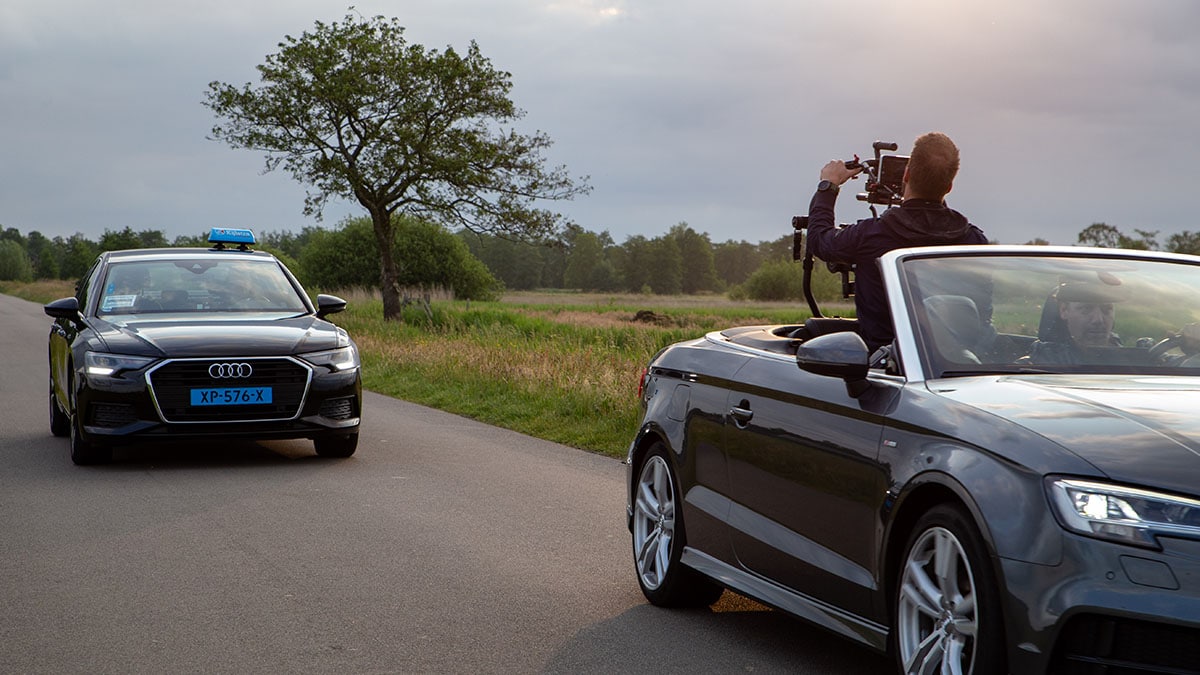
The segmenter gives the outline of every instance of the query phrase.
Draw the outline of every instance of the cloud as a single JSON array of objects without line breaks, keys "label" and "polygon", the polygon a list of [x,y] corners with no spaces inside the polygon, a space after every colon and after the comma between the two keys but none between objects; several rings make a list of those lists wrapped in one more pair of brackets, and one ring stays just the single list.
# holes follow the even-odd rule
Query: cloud
[{"label": "cloud", "polygon": [[[805,210],[820,166],[831,158],[867,153],[876,138],[908,145],[919,133],[938,128],[956,138],[965,161],[950,202],[1001,242],[1019,242],[1039,237],[1066,244],[1093,221],[1170,233],[1195,229],[1187,204],[1200,137],[1192,128],[1200,113],[1199,5],[1165,0],[968,3],[952,0],[830,2],[677,0],[407,0],[354,2],[361,15],[398,15],[410,40],[433,48],[463,47],[474,39],[495,66],[512,73],[514,101],[528,113],[522,125],[547,132],[555,142],[548,159],[592,180],[593,194],[559,207],[587,229],[656,236],[682,220],[716,240],[773,240],[790,232],[790,216]],[[285,37],[343,17],[349,9],[317,0],[218,1],[193,6],[140,0],[46,2],[17,0],[0,6],[0,224],[50,234],[101,234],[105,228],[163,228],[172,236],[224,225],[298,229],[313,222],[302,217],[304,188],[280,173],[262,175],[263,157],[206,140],[214,119],[201,104],[208,81],[254,82],[255,68]],[[867,215],[863,206],[843,196],[838,215],[843,221]],[[355,204],[333,204],[328,220],[359,211]]]},{"label": "cloud", "polygon": [[606,1],[596,2],[592,0],[558,0],[546,3],[545,7],[549,12],[565,14],[580,18],[585,21],[593,23],[615,20],[627,15],[628,11],[625,6],[628,3]]}]

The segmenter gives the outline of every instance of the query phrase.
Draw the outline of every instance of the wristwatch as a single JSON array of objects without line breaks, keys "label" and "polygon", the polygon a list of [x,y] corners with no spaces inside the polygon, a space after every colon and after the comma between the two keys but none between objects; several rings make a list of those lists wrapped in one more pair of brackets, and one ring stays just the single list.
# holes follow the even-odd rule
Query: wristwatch
[{"label": "wristwatch", "polygon": [[839,191],[839,186],[832,182],[828,180],[821,180],[818,184],[817,190],[821,192],[831,191],[835,193]]}]

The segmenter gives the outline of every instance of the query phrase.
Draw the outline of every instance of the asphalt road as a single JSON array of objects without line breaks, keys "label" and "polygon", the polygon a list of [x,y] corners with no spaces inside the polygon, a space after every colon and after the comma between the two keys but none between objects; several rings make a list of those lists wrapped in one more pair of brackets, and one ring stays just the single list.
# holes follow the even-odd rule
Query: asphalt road
[{"label": "asphalt road", "polygon": [[171,444],[118,451],[114,465],[78,468],[70,462],[67,442],[48,433],[45,341],[49,323],[39,305],[0,295],[0,657],[0,673],[312,672],[520,673],[792,672],[846,675],[885,672],[888,662],[866,650],[728,592],[712,610],[666,611],[647,605],[636,587],[624,518],[623,466],[619,462],[379,395],[367,394],[359,453],[347,460],[320,460],[306,441],[207,445]]}]

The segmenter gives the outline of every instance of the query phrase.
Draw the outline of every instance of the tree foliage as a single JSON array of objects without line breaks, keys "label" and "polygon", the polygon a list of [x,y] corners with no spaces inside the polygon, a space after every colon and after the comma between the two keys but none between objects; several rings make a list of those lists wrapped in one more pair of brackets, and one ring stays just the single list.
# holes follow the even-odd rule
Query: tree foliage
[{"label": "tree foliage", "polygon": [[680,256],[680,289],[682,293],[693,294],[718,291],[720,287],[716,271],[712,244],[707,234],[699,234],[685,222],[680,222],[669,230],[668,237],[674,240]]},{"label": "tree foliage", "polygon": [[1156,250],[1160,248],[1157,242],[1157,232],[1134,229],[1138,237],[1129,237],[1122,233],[1117,227],[1103,223],[1094,223],[1080,232],[1078,236],[1078,243],[1090,246],[1109,248],[1119,248],[1141,250]]},{"label": "tree foliage", "polygon": [[1166,250],[1173,252],[1194,255],[1200,255],[1200,232],[1185,231],[1171,235],[1167,241]]},{"label": "tree foliage", "polygon": [[474,256],[483,262],[490,271],[503,283],[506,288],[524,290],[539,288],[560,287],[551,277],[549,260],[552,252],[549,247],[492,235],[482,235],[466,230],[461,230],[458,235]]},{"label": "tree foliage", "polygon": [[740,284],[747,280],[762,262],[760,254],[756,246],[745,241],[729,241],[714,245],[713,252],[714,267],[719,278],[729,285]]},{"label": "tree foliage", "polygon": [[523,134],[508,127],[525,115],[510,99],[511,74],[495,69],[473,41],[463,55],[449,47],[443,52],[407,42],[397,19],[346,17],[342,22],[320,23],[297,38],[289,35],[258,69],[262,84],[239,86],[210,82],[206,104],[222,121],[212,128],[213,136],[235,147],[266,151],[268,171],[282,166],[298,181],[311,187],[304,210],[317,215],[329,197],[357,200],[370,215],[380,255],[380,276],[385,318],[399,318],[403,261],[394,250],[393,214],[411,215],[456,229],[538,238],[557,234],[564,222],[562,215],[537,207],[540,202],[569,199],[589,191],[584,179],[573,180],[563,167],[547,168],[543,153],[552,143],[545,133]]},{"label": "tree foliage", "polygon": [[583,231],[573,238],[564,273],[563,285],[567,288],[602,290],[597,288],[595,277],[598,269],[604,262],[604,248],[599,236],[594,233]]},{"label": "tree foliage", "polygon": [[[393,219],[394,249],[406,263],[399,273],[399,282],[406,298],[413,299],[414,294],[426,294],[437,289],[450,290],[459,299],[491,300],[498,297],[502,286],[482,262],[471,255],[465,243],[439,226],[415,218],[396,215]],[[298,273],[304,283],[327,289],[354,287],[373,288],[379,285],[379,255],[370,218],[357,218],[346,221],[337,231],[320,230],[312,233],[307,244],[301,252]]]},{"label": "tree foliage", "polygon": [[31,281],[33,277],[33,267],[25,248],[17,241],[9,239],[0,239],[0,280],[13,281]]},{"label": "tree foliage", "polygon": [[[128,225],[121,231],[106,230],[98,245],[100,251],[108,251],[132,249],[165,247],[170,246],[163,233],[158,230],[147,230],[140,232],[135,232]],[[207,245],[207,242],[198,245]]]}]

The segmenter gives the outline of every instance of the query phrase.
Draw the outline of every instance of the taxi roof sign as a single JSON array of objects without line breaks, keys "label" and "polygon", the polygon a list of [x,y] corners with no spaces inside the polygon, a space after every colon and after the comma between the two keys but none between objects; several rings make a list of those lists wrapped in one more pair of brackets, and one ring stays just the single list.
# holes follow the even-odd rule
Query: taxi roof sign
[{"label": "taxi roof sign", "polygon": [[230,228],[212,228],[208,239],[209,243],[214,244],[214,248],[221,249],[225,248],[225,244],[237,244],[240,250],[247,250],[248,246],[256,244],[254,233],[250,229]]}]

